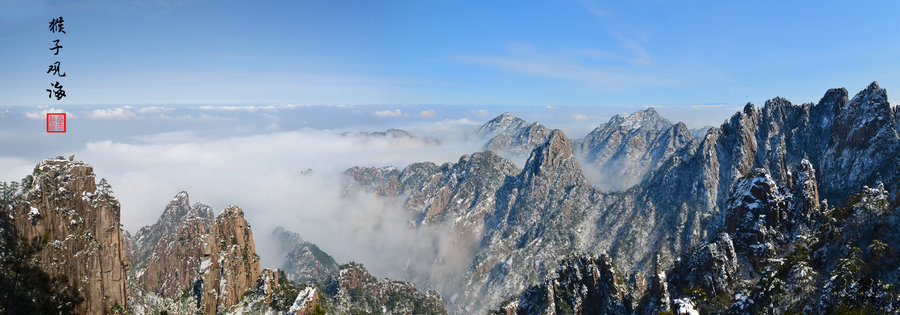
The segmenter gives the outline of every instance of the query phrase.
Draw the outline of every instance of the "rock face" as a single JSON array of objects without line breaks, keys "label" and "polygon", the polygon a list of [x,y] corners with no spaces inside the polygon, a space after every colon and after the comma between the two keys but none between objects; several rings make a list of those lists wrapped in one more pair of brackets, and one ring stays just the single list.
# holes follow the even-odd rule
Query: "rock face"
[{"label": "rock face", "polygon": [[200,295],[198,302],[204,307],[206,314],[214,314],[236,304],[247,291],[254,286],[261,273],[259,257],[256,253],[252,233],[241,208],[234,206],[229,206],[217,217],[210,230],[210,234],[206,237],[200,267],[199,283],[195,283],[195,291],[199,287]]},{"label": "rock face", "polygon": [[140,229],[134,239],[134,248],[132,252],[132,272],[135,282],[139,283],[144,292],[152,292],[162,297],[174,299],[182,295],[185,290],[191,288],[196,278],[196,273],[200,268],[200,258],[204,251],[204,241],[214,220],[213,211],[209,206],[197,203],[192,206],[187,192],[179,192],[167,206],[156,224]]},{"label": "rock face", "polygon": [[[821,214],[819,204],[808,199],[815,194],[816,182],[805,173],[814,171],[807,160],[799,165],[792,182],[778,184],[764,170],[755,169],[739,180],[730,194],[726,217],[727,227],[712,241],[696,248],[677,259],[668,279],[658,263],[645,297],[640,293],[644,288],[638,285],[609,290],[622,278],[611,270],[613,282],[597,286],[596,273],[586,272],[585,263],[573,264],[591,259],[589,254],[580,254],[563,260],[557,270],[549,274],[543,282],[504,302],[496,313],[519,314],[602,313],[609,314],[653,314],[666,311],[688,314],[711,313],[790,313],[895,312],[900,307],[899,296],[888,283],[897,282],[900,271],[897,267],[898,258],[890,248],[900,243],[900,235],[895,228],[900,222],[900,208],[888,202],[890,194],[880,185],[874,188],[864,187],[860,193],[851,196],[847,205]],[[590,304],[611,300],[617,302],[599,310]],[[807,178],[806,183],[795,179]]]},{"label": "rock face", "polygon": [[[671,303],[666,274],[659,263],[657,261],[650,282],[649,293],[646,300],[646,304],[643,306],[643,310],[650,313],[667,312],[671,310]],[[637,287],[631,290],[640,289],[640,287]]]},{"label": "rock face", "polygon": [[493,210],[495,202],[494,196],[488,194],[500,188],[508,176],[514,176],[519,171],[515,165],[490,151],[486,151],[463,156],[455,163],[446,163],[439,166],[429,162],[415,163],[400,171],[392,167],[373,168],[369,167],[355,167],[346,171],[348,191],[360,190],[372,192],[384,196],[395,197],[408,194],[404,206],[414,213],[412,225],[426,225],[445,221],[449,218],[455,219],[460,217],[464,218],[466,223],[481,224],[485,215]]},{"label": "rock face", "polygon": [[786,186],[794,186],[792,190],[783,186],[779,188],[767,172],[761,169],[754,169],[737,182],[729,199],[725,222],[726,231],[734,236],[735,241],[746,256],[759,263],[765,262],[767,258],[775,256],[778,248],[791,241],[798,235],[806,234],[817,228],[825,214],[821,211],[817,195],[817,183],[813,175],[815,171],[808,160],[804,159]]},{"label": "rock face", "polygon": [[842,97],[830,102],[831,108],[832,126],[828,143],[820,161],[810,158],[814,165],[821,165],[824,198],[839,199],[848,195],[849,191],[855,191],[858,187],[878,181],[882,181],[890,187],[895,187],[900,176],[900,137],[898,137],[898,122],[893,118],[897,109],[890,106],[886,90],[880,88],[876,81],[872,83],[847,103],[845,90]]},{"label": "rock face", "polygon": [[533,150],[522,171],[505,182],[496,193],[496,211],[487,217],[481,245],[473,261],[473,268],[466,276],[466,289],[464,300],[473,301],[464,312],[477,312],[486,305],[493,304],[537,281],[542,272],[553,268],[557,259],[583,246],[582,240],[577,233],[578,226],[583,220],[587,211],[599,200],[581,172],[568,140],[560,130],[554,130],[546,142]]},{"label": "rock face", "polygon": [[774,254],[776,244],[784,241],[777,239],[782,235],[778,230],[787,213],[788,201],[779,191],[778,187],[771,177],[762,169],[754,169],[738,182],[730,199],[727,207],[729,212],[726,216],[726,230],[735,236],[738,242],[749,245],[745,248],[752,250],[746,253],[748,257],[758,257],[762,260]]},{"label": "rock face", "polygon": [[282,268],[289,279],[298,282],[308,282],[313,280],[324,281],[331,274],[338,270],[339,266],[331,256],[324,252],[316,245],[305,240],[296,233],[288,231],[281,227],[277,227],[273,232],[273,237],[278,241],[284,255]]},{"label": "rock face", "polygon": [[135,290],[129,294],[133,308],[142,312],[151,312],[163,310],[193,312],[198,309],[207,314],[215,314],[227,310],[238,303],[246,292],[253,290],[261,276],[259,260],[249,225],[243,217],[243,211],[237,206],[228,207],[216,218],[209,206],[199,203],[191,205],[187,192],[180,192],[169,202],[157,223],[143,228],[135,235],[132,254],[134,268],[130,278],[131,285]]},{"label": "rock face", "polygon": [[562,261],[556,271],[549,275],[541,284],[530,287],[518,297],[502,305],[497,314],[625,314],[630,311],[626,305],[625,294],[626,289],[616,271],[611,259],[605,255],[601,255],[599,259],[587,254],[579,254],[567,258]]},{"label": "rock face", "polygon": [[482,137],[488,140],[484,146],[484,151],[493,151],[501,155],[515,160],[521,157],[525,157],[537,146],[546,141],[550,133],[549,129],[537,122],[530,123],[509,113],[505,113],[487,122],[475,132]]},{"label": "rock face", "polygon": [[[713,239],[724,224],[729,193],[738,181],[753,169],[764,169],[774,181],[790,189],[791,170],[805,160],[819,168],[814,172],[819,184],[816,194],[823,198],[841,201],[863,184],[882,178],[888,188],[896,185],[900,168],[897,158],[900,139],[896,135],[897,126],[889,118],[889,113],[885,92],[874,83],[849,101],[845,89],[832,89],[816,104],[794,105],[782,98],[769,99],[762,109],[750,104],[720,127],[711,129],[696,148],[690,147],[678,152],[633,189],[628,190],[619,202],[609,205],[605,213],[597,215],[598,224],[595,239],[612,239],[611,243],[602,242],[594,250],[609,250],[616,261],[627,268],[634,266],[646,268],[658,252],[665,266],[671,266],[674,258]],[[868,129],[873,128],[862,121],[871,121],[880,128],[865,146],[844,136],[854,133],[857,128]],[[838,121],[860,121],[847,130],[843,123],[834,124]],[[660,249],[674,249],[674,255],[667,254]],[[633,220],[642,215],[644,220]]]},{"label": "rock face", "polygon": [[675,124],[663,118],[652,107],[624,117],[619,115],[614,116],[606,123],[602,124],[589,133],[585,138],[574,143],[573,148],[579,154],[586,165],[591,167],[586,169],[595,171],[596,184],[605,189],[625,189],[638,183],[648,173],[657,169],[668,159],[686,146],[694,145],[694,137],[690,130],[682,123]]},{"label": "rock face", "polygon": [[75,287],[85,301],[77,306],[75,311],[82,314],[101,314],[107,312],[123,311],[126,304],[125,289],[126,272],[128,264],[125,258],[125,243],[120,226],[120,204],[111,194],[111,188],[104,179],[96,183],[92,167],[82,162],[60,159],[43,160],[35,167],[34,172],[23,180],[23,195],[20,201],[13,204],[10,212],[14,226],[20,235],[26,239],[41,238],[47,241],[46,245],[36,256],[39,267],[51,275],[63,275],[75,283]]},{"label": "rock face", "polygon": [[243,295],[242,299],[235,305],[219,313],[232,314],[289,314],[293,315],[320,314],[325,313],[323,306],[323,298],[319,294],[320,290],[313,286],[301,283],[296,283],[289,280],[282,271],[275,269],[265,269],[256,283],[255,289]]},{"label": "rock face", "polygon": [[379,281],[360,265],[352,262],[341,266],[339,271],[333,274],[326,282],[324,290],[332,298],[330,311],[340,314],[375,313],[400,314],[446,314],[444,301],[436,291],[418,292],[412,283],[395,281],[387,279]]},{"label": "rock face", "polygon": [[700,289],[708,296],[731,295],[734,287],[740,280],[738,274],[739,264],[734,245],[729,234],[722,232],[716,240],[695,250],[676,263],[672,271],[671,281],[674,290],[680,297],[685,290]]}]

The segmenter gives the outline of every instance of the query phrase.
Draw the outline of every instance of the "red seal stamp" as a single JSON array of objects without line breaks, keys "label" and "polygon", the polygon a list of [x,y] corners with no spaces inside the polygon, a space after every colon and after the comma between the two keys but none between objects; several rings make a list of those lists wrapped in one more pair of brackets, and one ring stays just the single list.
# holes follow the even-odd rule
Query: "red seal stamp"
[{"label": "red seal stamp", "polygon": [[66,133],[66,113],[46,113],[46,129],[48,133]]}]

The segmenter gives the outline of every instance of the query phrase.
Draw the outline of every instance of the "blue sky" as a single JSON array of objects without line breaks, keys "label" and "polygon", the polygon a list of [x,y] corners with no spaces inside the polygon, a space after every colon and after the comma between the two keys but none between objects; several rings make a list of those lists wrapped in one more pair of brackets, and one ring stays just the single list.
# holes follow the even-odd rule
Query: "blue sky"
[{"label": "blue sky", "polygon": [[[242,205],[255,228],[279,225],[293,226],[341,260],[356,260],[387,273],[397,264],[367,260],[360,253],[379,246],[345,247],[359,241],[334,238],[338,230],[357,227],[342,220],[358,214],[332,218],[342,206],[326,196],[339,190],[339,173],[351,166],[403,166],[417,161],[452,162],[483,147],[483,139],[474,139],[469,132],[503,111],[562,130],[576,140],[612,116],[654,106],[663,116],[693,128],[719,124],[749,101],[761,106],[766,99],[782,95],[795,103],[817,102],[829,87],[846,87],[852,95],[876,80],[890,92],[900,88],[900,1],[849,3],[818,1],[743,2],[733,1],[440,1],[78,1],[0,0],[0,181],[20,180],[43,158],[76,154],[112,185],[122,205],[122,223],[131,231],[155,221],[167,201],[182,189],[219,210],[230,204]],[[346,131],[377,131],[396,127],[439,140],[439,144],[419,139],[375,140],[361,136],[343,136]],[[52,79],[45,69],[58,59],[61,63],[67,97],[60,101],[48,99],[45,90]],[[44,112],[67,112],[67,133],[45,133]],[[47,22],[63,15],[67,35],[50,34]],[[58,57],[47,50],[57,37],[64,47]]]},{"label": "blue sky", "polygon": [[[441,104],[457,105],[558,106],[740,105],[749,101],[759,104],[770,97],[783,96],[797,102],[817,101],[828,87],[846,87],[853,93],[875,80],[890,90],[900,83],[900,29],[895,22],[900,10],[900,2],[794,2],[532,1],[44,1],[0,0],[0,105],[32,105],[69,106],[84,104]],[[70,96],[61,101],[49,100],[44,90],[51,79],[45,72],[48,65],[58,59],[68,76],[61,80]],[[62,15],[68,34],[57,36],[46,29],[50,18]],[[59,36],[64,47],[59,57],[48,52],[50,42]]]}]

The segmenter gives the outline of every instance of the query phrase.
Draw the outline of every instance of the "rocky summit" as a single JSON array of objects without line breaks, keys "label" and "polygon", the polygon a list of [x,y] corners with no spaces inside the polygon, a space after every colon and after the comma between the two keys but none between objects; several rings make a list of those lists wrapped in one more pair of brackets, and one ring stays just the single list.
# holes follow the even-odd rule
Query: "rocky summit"
[{"label": "rocky summit", "polygon": [[477,129],[476,133],[487,140],[484,146],[485,151],[493,151],[503,156],[516,160],[521,157],[527,157],[533,148],[547,140],[551,130],[537,122],[530,123],[509,113],[505,113],[492,119]]},{"label": "rocky summit", "polygon": [[317,245],[305,240],[299,235],[293,232],[288,231],[282,227],[277,227],[272,234],[281,247],[281,251],[284,255],[282,268],[291,280],[299,282],[307,282],[313,280],[319,280],[326,279],[332,274],[338,271],[340,267],[333,257],[321,250]]},{"label": "rocky summit", "polygon": [[[2,252],[6,263],[17,261],[16,257],[8,256],[16,253],[31,256],[32,260],[21,260],[19,264],[34,264],[37,270],[30,275],[43,275],[36,278],[21,278],[15,277],[21,266],[8,266],[14,281],[13,286],[4,288],[5,292],[23,290],[41,279],[52,277],[57,279],[56,286],[47,290],[58,290],[70,284],[74,293],[61,292],[41,307],[52,307],[54,312],[72,311],[85,314],[124,313],[126,306],[126,274],[130,264],[126,261],[125,242],[120,225],[120,206],[105,178],[97,182],[92,167],[84,163],[60,158],[41,161],[30,174],[19,183],[3,184],[3,215],[7,233],[14,231],[22,241],[34,240],[34,253],[16,251],[13,244],[7,242],[4,246],[13,252]],[[5,306],[10,313],[30,313],[23,299]],[[21,241],[15,241],[21,246],[28,246]],[[46,309],[39,311],[31,309],[37,313],[50,311]]]}]

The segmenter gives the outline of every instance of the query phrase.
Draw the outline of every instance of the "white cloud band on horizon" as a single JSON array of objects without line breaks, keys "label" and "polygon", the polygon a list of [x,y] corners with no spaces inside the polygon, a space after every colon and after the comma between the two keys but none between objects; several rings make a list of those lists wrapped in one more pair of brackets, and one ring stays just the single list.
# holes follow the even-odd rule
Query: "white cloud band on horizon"
[{"label": "white cloud band on horizon", "polygon": [[402,111],[400,109],[396,109],[392,111],[390,110],[378,110],[373,113],[375,116],[380,117],[401,117],[404,115]]}]

